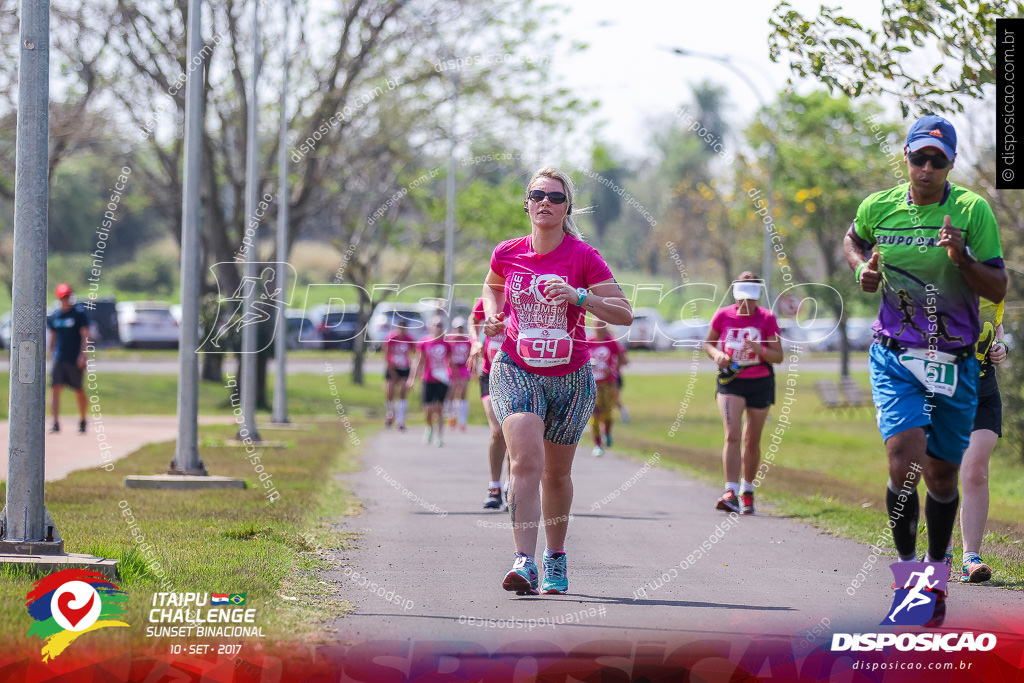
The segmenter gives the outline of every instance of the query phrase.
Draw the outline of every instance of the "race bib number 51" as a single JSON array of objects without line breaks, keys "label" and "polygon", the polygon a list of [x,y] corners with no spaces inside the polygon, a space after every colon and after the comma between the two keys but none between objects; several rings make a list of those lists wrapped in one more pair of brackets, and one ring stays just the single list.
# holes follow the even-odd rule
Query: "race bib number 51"
[{"label": "race bib number 51", "polygon": [[928,390],[934,393],[950,397],[954,395],[958,382],[958,368],[952,355],[941,352],[931,352],[926,349],[909,349],[899,356],[899,362],[912,372],[921,384]]},{"label": "race bib number 51", "polygon": [[518,339],[517,352],[526,364],[532,367],[549,367],[569,363],[572,355],[573,341],[566,331],[562,330],[545,328],[535,328],[533,329],[521,329]]}]

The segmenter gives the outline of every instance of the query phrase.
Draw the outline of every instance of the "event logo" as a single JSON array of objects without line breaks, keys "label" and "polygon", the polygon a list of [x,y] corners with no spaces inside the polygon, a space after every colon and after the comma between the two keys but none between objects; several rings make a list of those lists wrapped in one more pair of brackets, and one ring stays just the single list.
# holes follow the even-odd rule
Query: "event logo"
[{"label": "event logo", "polygon": [[[216,311],[212,318],[213,322],[206,337],[198,347],[196,352],[215,353],[237,353],[240,349],[243,327],[254,326],[258,332],[255,354],[264,351],[273,344],[278,318],[278,309],[284,309],[292,298],[278,284],[283,282],[289,293],[293,290],[296,277],[294,269],[290,264],[282,262],[256,262],[252,268],[258,275],[244,275],[239,279],[235,262],[220,262],[209,267],[215,278],[218,295]],[[230,295],[225,295],[227,290],[221,287],[228,282],[237,282]]]},{"label": "event logo", "polygon": [[29,614],[34,620],[27,635],[44,639],[45,643],[41,651],[43,662],[53,659],[62,653],[72,642],[85,633],[107,627],[129,627],[127,623],[116,619],[124,614],[128,596],[102,574],[94,571],[82,569],[66,569],[40,579],[26,597],[26,606]]},{"label": "event logo", "polygon": [[947,588],[948,570],[944,562],[898,562],[890,565],[896,585],[892,604],[885,619],[880,624],[885,625],[923,625],[932,620],[940,593],[944,595]]}]

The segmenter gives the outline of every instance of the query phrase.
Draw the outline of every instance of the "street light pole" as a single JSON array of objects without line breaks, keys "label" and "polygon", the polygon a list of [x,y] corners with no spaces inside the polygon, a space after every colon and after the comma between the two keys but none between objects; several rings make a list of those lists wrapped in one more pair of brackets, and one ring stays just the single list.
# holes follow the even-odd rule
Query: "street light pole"
[{"label": "street light pole", "polygon": [[[287,285],[286,274],[283,264],[287,259],[288,229],[288,166],[287,137],[288,133],[287,98],[290,61],[289,47],[291,4],[290,0],[286,0],[284,8],[283,72],[280,99],[279,144],[278,157],[279,175],[278,184],[277,257],[276,288],[283,293]],[[275,351],[276,369],[272,416],[272,421],[279,424],[288,423],[286,363],[286,318],[284,306],[278,306],[277,311],[277,323],[275,329]]]},{"label": "street light pole", "polygon": [[[200,194],[203,70],[189,75],[186,87],[186,105],[184,131],[184,146],[180,280],[182,315],[179,340],[178,435],[175,454],[169,472],[187,475],[207,475],[207,470],[198,453],[198,323],[200,267]],[[189,61],[199,59],[202,48],[200,0],[189,0],[187,46]]]},{"label": "street light pole", "polygon": [[[243,307],[242,346],[240,357],[242,423],[239,425],[238,438],[241,442],[250,439],[255,443],[262,440],[257,430],[255,417],[257,397],[257,340],[258,326],[250,323],[255,301],[256,262],[258,258],[258,223],[254,227],[251,243],[247,245],[243,267],[244,299]],[[256,223],[255,215],[258,190],[257,98],[260,64],[259,0],[253,0],[253,11],[252,69],[247,117],[245,220],[242,233],[247,234],[250,223]]]},{"label": "street light pole", "polygon": [[446,219],[445,242],[445,290],[446,298],[450,300],[449,313],[447,317],[449,330],[454,310],[454,245],[455,223],[455,183],[456,167],[455,156],[457,141],[455,128],[458,103],[459,82],[457,74],[453,73],[451,77],[452,89],[449,138],[450,139],[446,188]]},{"label": "street light pole", "polygon": [[63,555],[63,542],[44,503],[46,345],[45,340],[48,212],[49,52],[49,2],[22,0],[20,7],[20,25],[16,153],[9,410],[8,477],[4,508],[0,513],[0,554]]},{"label": "street light pole", "polygon": [[[716,55],[692,51],[678,47],[668,49],[674,54],[686,57],[691,57],[713,61],[724,66],[741,79],[753,93],[758,101],[760,108],[764,110],[767,106],[766,100],[747,74],[737,67],[728,56]],[[762,275],[764,282],[768,307],[772,305],[771,275],[772,269],[772,257],[771,234],[766,230],[764,234],[762,261]],[[767,215],[774,221],[773,206],[773,178],[770,162],[766,182],[767,208]],[[775,154],[775,147],[773,142],[769,140],[770,155],[768,161],[773,162]]]}]

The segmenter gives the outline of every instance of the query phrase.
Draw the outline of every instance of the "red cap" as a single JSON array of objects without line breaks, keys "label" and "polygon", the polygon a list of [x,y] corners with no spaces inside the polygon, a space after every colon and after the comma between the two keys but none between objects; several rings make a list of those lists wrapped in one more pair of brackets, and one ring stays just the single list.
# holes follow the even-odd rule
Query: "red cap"
[{"label": "red cap", "polygon": [[60,283],[55,290],[55,294],[58,299],[62,299],[68,296],[72,293],[72,289],[68,284],[64,283]]}]

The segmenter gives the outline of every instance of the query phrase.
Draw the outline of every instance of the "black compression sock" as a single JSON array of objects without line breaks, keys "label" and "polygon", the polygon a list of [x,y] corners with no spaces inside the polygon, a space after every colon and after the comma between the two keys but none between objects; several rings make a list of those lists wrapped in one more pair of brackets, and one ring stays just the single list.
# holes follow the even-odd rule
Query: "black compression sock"
[{"label": "black compression sock", "polygon": [[890,521],[895,524],[892,529],[895,546],[900,559],[913,558],[915,554],[917,529],[919,516],[920,505],[916,488],[906,495],[906,502],[898,501],[901,492],[895,492],[887,486],[886,495],[886,505]]},{"label": "black compression sock", "polygon": [[928,538],[928,554],[931,561],[942,561],[951,538],[959,503],[959,494],[955,494],[953,499],[947,502],[941,502],[935,499],[929,491],[926,495],[925,510]]}]

